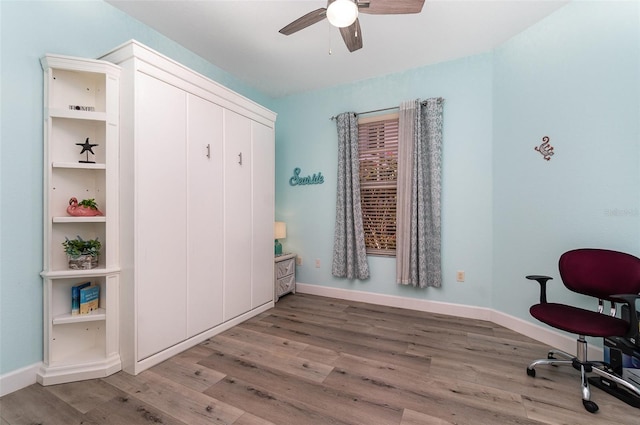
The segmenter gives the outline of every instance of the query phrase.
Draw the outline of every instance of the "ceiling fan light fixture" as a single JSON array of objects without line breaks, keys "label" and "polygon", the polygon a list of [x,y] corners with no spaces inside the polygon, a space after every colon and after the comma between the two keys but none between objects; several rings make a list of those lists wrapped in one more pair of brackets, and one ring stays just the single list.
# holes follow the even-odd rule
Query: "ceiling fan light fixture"
[{"label": "ceiling fan light fixture", "polygon": [[353,0],[336,0],[329,5],[326,12],[327,18],[332,25],[339,28],[343,28],[352,25],[358,17],[358,6]]}]

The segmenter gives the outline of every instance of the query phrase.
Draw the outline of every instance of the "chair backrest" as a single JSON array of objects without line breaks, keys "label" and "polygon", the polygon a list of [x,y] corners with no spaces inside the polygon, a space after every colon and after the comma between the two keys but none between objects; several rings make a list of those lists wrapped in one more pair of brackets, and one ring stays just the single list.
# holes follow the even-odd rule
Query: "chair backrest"
[{"label": "chair backrest", "polygon": [[565,286],[572,291],[602,299],[611,300],[610,296],[617,294],[640,294],[640,258],[624,253],[610,250],[585,248],[569,251],[561,255],[559,262],[560,275]]}]

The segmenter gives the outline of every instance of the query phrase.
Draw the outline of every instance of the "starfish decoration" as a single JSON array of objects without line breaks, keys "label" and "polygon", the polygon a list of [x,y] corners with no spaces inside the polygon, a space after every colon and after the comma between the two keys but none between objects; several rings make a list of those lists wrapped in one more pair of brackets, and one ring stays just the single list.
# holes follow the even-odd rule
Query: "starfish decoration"
[{"label": "starfish decoration", "polygon": [[86,141],[83,143],[76,143],[76,145],[81,146],[82,146],[82,152],[81,150],[80,154],[87,152],[86,155],[87,160],[85,161],[78,161],[81,163],[95,163],[95,161],[89,161],[88,157],[89,153],[89,152],[94,155],[96,155],[95,154],[92,149],[93,147],[98,146],[100,145],[96,144],[93,144],[89,143],[89,138],[86,138]]}]

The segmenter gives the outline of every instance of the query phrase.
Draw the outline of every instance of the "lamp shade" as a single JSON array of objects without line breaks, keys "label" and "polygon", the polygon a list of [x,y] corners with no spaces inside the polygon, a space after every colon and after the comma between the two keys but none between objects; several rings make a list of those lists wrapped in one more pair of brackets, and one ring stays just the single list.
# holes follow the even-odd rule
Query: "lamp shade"
[{"label": "lamp shade", "polygon": [[275,222],[274,225],[274,239],[282,239],[286,238],[286,223],[284,222]]},{"label": "lamp shade", "polygon": [[354,23],[358,16],[358,6],[353,0],[336,0],[328,6],[326,13],[327,18],[332,25],[340,28],[347,27]]}]

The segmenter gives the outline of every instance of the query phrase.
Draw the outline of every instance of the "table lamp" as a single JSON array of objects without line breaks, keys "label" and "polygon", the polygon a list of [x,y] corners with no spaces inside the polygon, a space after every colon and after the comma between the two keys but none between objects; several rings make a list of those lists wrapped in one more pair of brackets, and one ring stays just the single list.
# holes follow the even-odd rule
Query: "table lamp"
[{"label": "table lamp", "polygon": [[286,238],[286,222],[275,222],[274,225],[275,250],[275,256],[282,255],[282,246],[278,239],[282,239]]}]

